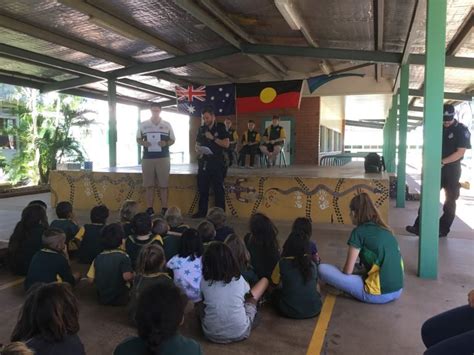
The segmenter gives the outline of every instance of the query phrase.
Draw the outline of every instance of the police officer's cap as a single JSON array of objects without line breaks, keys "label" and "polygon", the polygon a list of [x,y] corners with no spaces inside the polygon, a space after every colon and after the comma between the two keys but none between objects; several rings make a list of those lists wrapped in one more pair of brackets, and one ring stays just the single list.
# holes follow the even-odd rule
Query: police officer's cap
[{"label": "police officer's cap", "polygon": [[450,104],[444,104],[443,107],[443,121],[450,121],[454,119],[455,111],[454,106]]}]

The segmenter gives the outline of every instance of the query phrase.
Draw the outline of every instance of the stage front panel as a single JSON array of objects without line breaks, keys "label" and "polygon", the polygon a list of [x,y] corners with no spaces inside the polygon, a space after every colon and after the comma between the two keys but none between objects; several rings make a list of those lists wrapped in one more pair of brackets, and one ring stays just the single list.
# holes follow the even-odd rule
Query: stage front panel
[{"label": "stage front panel", "polygon": [[[371,197],[386,221],[388,216],[389,192],[388,176],[371,174],[369,178],[358,174],[355,178],[347,177],[338,178],[333,170],[330,176],[307,177],[291,176],[287,171],[284,176],[273,174],[261,176],[239,174],[228,176],[225,181],[226,207],[228,215],[245,218],[256,212],[261,212],[276,220],[293,220],[297,217],[307,216],[317,223],[351,224],[348,207],[351,198],[359,192],[367,192]],[[56,206],[59,201],[70,201],[76,209],[90,210],[94,205],[105,204],[112,210],[118,210],[123,202],[128,199],[136,200],[145,210],[145,198],[140,173],[67,171],[52,171],[51,176],[52,206]],[[184,215],[197,212],[198,201],[197,178],[195,173],[172,173],[170,177],[169,206],[179,206]],[[160,211],[159,190],[158,188],[154,209]],[[212,189],[210,190],[210,205],[214,202]]]}]

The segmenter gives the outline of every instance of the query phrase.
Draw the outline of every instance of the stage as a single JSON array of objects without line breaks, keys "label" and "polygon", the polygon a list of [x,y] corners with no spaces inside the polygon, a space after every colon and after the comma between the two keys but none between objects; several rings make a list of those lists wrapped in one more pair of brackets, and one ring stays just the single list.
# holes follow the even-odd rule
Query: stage
[{"label": "stage", "polygon": [[[351,199],[358,191],[368,192],[383,217],[387,220],[389,197],[389,174],[364,174],[363,163],[355,162],[341,167],[298,166],[248,169],[230,168],[225,182],[226,200],[226,210],[229,215],[245,218],[256,212],[261,212],[276,220],[292,220],[297,217],[307,216],[317,223],[351,224],[348,206]],[[91,171],[75,170],[52,171],[50,176],[52,207],[60,201],[70,201],[76,209],[89,209],[95,205],[105,204],[112,210],[118,210],[125,199],[134,199],[145,209],[144,190],[141,185],[141,166]],[[197,211],[197,204],[199,197],[197,189],[197,165],[172,165],[170,176],[169,206],[179,206],[184,214],[191,214]],[[159,197],[155,202],[155,211],[160,209]],[[210,204],[214,202],[211,188]]]}]

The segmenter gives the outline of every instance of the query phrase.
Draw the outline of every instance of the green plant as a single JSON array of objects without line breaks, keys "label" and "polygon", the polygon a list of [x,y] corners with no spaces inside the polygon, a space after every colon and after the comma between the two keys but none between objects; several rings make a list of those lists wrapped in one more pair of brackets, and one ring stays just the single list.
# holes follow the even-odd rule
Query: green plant
[{"label": "green plant", "polygon": [[48,182],[50,171],[56,169],[58,163],[66,161],[84,162],[84,154],[80,143],[72,134],[73,127],[84,128],[92,124],[93,120],[85,117],[89,110],[81,109],[82,99],[72,98],[65,95],[58,95],[57,99],[48,105],[41,100],[37,100],[33,103],[29,100],[30,106],[22,101],[18,102],[15,112],[19,118],[17,126],[4,129],[4,134],[13,135],[17,140],[17,153],[10,162],[6,164],[4,169],[11,182],[15,184],[28,181],[34,184],[44,184]]}]

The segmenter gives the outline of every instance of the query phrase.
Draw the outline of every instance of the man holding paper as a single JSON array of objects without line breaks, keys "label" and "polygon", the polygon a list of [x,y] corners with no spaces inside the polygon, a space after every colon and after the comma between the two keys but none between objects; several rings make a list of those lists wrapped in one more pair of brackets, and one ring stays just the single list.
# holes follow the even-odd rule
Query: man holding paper
[{"label": "man holding paper", "polygon": [[157,181],[160,188],[161,208],[161,214],[164,215],[168,206],[168,185],[170,169],[170,161],[169,148],[175,141],[175,136],[172,127],[169,122],[162,120],[160,115],[161,111],[161,107],[159,103],[153,103],[150,108],[152,115],[150,119],[140,123],[137,133],[137,143],[143,146],[142,173],[143,185],[146,190],[147,213],[153,216],[155,182]]}]

